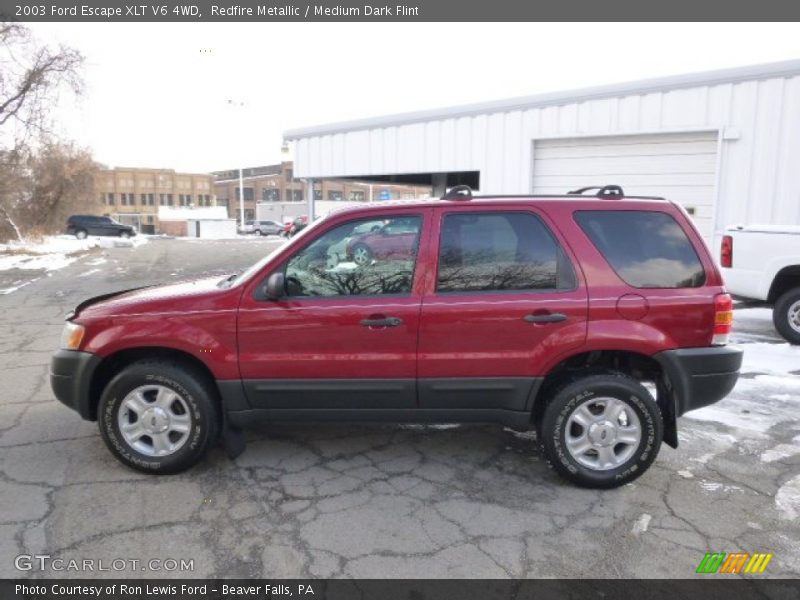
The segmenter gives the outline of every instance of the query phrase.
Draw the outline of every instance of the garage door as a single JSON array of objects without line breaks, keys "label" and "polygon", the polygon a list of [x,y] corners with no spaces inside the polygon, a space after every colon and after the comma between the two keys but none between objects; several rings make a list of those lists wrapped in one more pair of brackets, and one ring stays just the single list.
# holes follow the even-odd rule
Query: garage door
[{"label": "garage door", "polygon": [[710,241],[713,233],[714,199],[716,172],[717,136],[715,132],[621,136],[548,140],[536,140],[534,144],[533,194],[562,194],[574,189],[587,186],[614,184],[621,185],[627,195],[649,195],[662,196],[680,203],[689,211],[703,236]]}]

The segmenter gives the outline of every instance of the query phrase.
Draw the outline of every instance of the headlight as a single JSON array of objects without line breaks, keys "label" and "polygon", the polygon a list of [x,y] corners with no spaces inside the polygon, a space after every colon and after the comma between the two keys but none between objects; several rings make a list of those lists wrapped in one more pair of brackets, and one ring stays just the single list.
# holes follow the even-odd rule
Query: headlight
[{"label": "headlight", "polygon": [[61,349],[76,350],[79,348],[85,332],[85,328],[83,326],[76,323],[68,322],[65,325],[61,335],[60,346]]}]

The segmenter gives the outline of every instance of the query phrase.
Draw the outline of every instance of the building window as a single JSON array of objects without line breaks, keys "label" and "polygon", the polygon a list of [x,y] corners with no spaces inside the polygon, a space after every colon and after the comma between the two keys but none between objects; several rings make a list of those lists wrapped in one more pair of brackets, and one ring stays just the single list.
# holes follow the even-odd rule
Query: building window
[{"label": "building window", "polygon": [[317,201],[322,201],[323,197],[322,190],[320,189],[315,189],[313,193],[314,195],[314,200]]},{"label": "building window", "polygon": [[328,200],[331,201],[339,201],[343,200],[343,193],[340,191],[333,190],[329,190],[328,193]]},{"label": "building window", "polygon": [[154,195],[152,194],[146,194],[142,193],[144,194],[140,194],[140,202],[142,206],[150,206],[154,205]]},{"label": "building window", "polygon": [[299,202],[303,201],[303,189],[287,189],[285,195],[287,202]]},{"label": "building window", "polygon": [[[243,193],[244,201],[251,202],[254,200],[254,188],[250,187],[243,188]],[[240,195],[240,188],[236,186],[235,191],[235,197],[238,202]]]},{"label": "building window", "polygon": [[146,219],[146,223],[151,224],[155,223],[154,222],[154,217],[151,215],[147,215]]},{"label": "building window", "polygon": [[166,206],[166,194],[161,193],[160,195],[159,193],[159,205],[162,206]]},{"label": "building window", "polygon": [[269,202],[280,202],[280,190],[276,188],[264,188],[262,191],[262,200]]},{"label": "building window", "polygon": [[120,198],[120,204],[124,206],[133,205],[134,203],[134,197],[132,193],[121,193]]},{"label": "building window", "polygon": [[293,169],[286,169],[285,174],[286,181],[289,182],[293,181],[294,177],[293,173]]},{"label": "building window", "polygon": [[174,206],[174,201],[173,194],[169,193],[171,194],[167,194],[167,203],[169,207]]},{"label": "building window", "polygon": [[352,201],[361,202],[365,201],[365,195],[364,191],[351,191],[349,195],[349,200]]},{"label": "building window", "polygon": [[107,204],[111,206],[115,204],[115,194],[113,193],[108,193],[107,196]]}]

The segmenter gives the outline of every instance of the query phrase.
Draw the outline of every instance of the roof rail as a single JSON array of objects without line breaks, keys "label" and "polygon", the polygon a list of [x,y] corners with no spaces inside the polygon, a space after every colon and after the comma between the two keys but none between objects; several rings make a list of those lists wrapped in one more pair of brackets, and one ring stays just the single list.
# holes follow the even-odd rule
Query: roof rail
[{"label": "roof rail", "polygon": [[601,198],[617,199],[625,196],[624,192],[620,185],[608,185],[604,186],[590,186],[567,192],[570,195],[581,195],[588,191],[597,190],[596,197]]},{"label": "roof rail", "polygon": [[463,201],[472,199],[472,189],[467,185],[456,185],[446,192],[440,199],[445,200]]}]

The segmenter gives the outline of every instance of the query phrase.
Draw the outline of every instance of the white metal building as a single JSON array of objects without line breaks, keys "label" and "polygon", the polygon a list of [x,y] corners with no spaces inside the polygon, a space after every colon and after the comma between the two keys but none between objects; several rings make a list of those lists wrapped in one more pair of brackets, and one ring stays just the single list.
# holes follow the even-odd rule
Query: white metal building
[{"label": "white metal building", "polygon": [[458,183],[467,183],[485,193],[565,193],[581,186],[620,184],[627,194],[662,195],[680,202],[690,211],[709,242],[728,225],[742,223],[800,224],[800,60],[791,61],[656,79],[311,127],[284,132],[285,140],[294,144],[295,175],[302,178],[343,177],[433,184],[437,192]]}]

